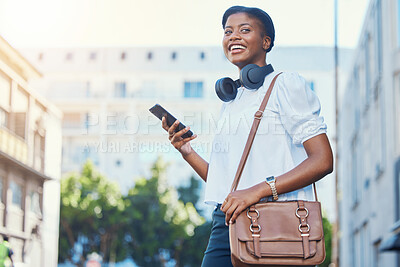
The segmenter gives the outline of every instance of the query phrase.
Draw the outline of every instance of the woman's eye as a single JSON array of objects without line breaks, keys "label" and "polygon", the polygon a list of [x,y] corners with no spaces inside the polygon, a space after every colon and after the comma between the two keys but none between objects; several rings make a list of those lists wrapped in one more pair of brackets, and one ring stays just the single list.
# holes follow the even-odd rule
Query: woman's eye
[{"label": "woman's eye", "polygon": [[242,29],[241,28],[241,32],[248,33],[246,32],[250,32],[250,29],[246,28]]},{"label": "woman's eye", "polygon": [[227,35],[232,33],[232,31],[230,30],[225,30],[225,33],[223,34]]}]

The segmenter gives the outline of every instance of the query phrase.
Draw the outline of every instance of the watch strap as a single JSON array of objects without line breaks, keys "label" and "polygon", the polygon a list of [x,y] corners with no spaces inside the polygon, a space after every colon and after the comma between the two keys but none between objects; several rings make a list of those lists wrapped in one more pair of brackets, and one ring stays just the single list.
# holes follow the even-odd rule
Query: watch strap
[{"label": "watch strap", "polygon": [[266,178],[266,182],[270,187],[271,188],[272,196],[274,201],[278,200],[278,195],[275,184],[276,180],[274,176],[271,176]]}]

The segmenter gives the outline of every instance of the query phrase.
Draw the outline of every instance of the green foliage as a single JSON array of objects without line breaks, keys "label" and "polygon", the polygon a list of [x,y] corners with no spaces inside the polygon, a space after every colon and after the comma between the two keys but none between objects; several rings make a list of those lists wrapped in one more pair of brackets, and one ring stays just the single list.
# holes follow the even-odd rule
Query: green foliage
[{"label": "green foliage", "polygon": [[154,175],[149,179],[142,178],[136,181],[135,187],[130,190],[126,199],[128,207],[136,207],[133,209],[127,208],[124,216],[130,219],[129,228],[126,232],[127,236],[125,237],[131,256],[139,266],[164,266],[166,262],[174,260],[179,267],[180,255],[183,249],[183,245],[184,241],[192,238],[195,228],[204,223],[204,219],[198,214],[192,203],[184,203],[178,199],[177,191],[168,186],[164,177],[165,167],[159,158],[152,169]]},{"label": "green foliage", "polygon": [[[192,266],[194,267],[201,266],[202,261],[208,242],[211,230],[212,225],[211,221],[208,221],[203,224],[199,226],[195,229],[194,236],[184,241],[183,246],[185,249],[184,253],[181,253],[179,257],[181,265],[187,267]],[[189,185],[186,187],[180,186],[177,190],[179,194],[179,198],[185,203],[194,203],[197,210],[201,212],[201,211],[196,205],[200,197],[200,180],[192,176]]]},{"label": "green foliage", "polygon": [[105,260],[109,260],[113,252],[117,248],[118,234],[118,228],[124,223],[124,219],[121,215],[125,207],[120,191],[117,185],[111,182],[94,170],[93,164],[89,161],[83,167],[80,174],[72,174],[61,180],[60,242],[59,261],[63,262],[67,260],[81,266],[83,266],[87,254],[94,252],[100,252],[103,256]]},{"label": "green foliage", "polygon": [[199,215],[192,202],[196,203],[198,199],[198,192],[194,194],[192,190],[199,187],[199,182],[195,187],[196,180],[191,180],[192,189],[182,188],[188,196],[195,196],[189,201],[183,201],[179,199],[177,190],[169,186],[166,181],[165,174],[166,166],[159,158],[152,168],[152,177],[147,179],[143,177],[136,180],[135,186],[129,190],[128,196],[122,196],[117,186],[95,171],[92,164],[88,162],[84,165],[81,173],[69,175],[61,181],[61,204],[59,262],[69,261],[79,266],[83,266],[87,255],[92,252],[100,253],[103,257],[104,262],[110,262],[120,261],[130,257],[140,266],[164,266],[170,262],[175,262],[177,266],[199,266],[204,250],[199,250],[199,244],[205,248],[209,232],[204,218]]},{"label": "green foliage", "polygon": [[179,187],[177,190],[179,194],[179,199],[186,203],[191,202],[198,210],[197,203],[200,197],[200,185],[201,181],[193,176],[191,176],[189,185],[187,187],[183,186]]},{"label": "green foliage", "polygon": [[332,226],[328,219],[327,218],[323,216],[322,220],[323,222],[323,226],[325,242],[326,256],[326,257],[325,261],[321,264],[318,266],[323,267],[328,267],[331,262],[332,244]]}]

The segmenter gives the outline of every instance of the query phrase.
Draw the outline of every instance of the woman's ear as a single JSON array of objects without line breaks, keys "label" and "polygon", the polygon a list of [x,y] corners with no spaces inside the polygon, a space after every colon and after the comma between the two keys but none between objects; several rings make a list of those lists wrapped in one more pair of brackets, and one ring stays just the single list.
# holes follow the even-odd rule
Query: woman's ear
[{"label": "woman's ear", "polygon": [[271,43],[271,39],[270,37],[265,35],[264,37],[263,44],[263,48],[265,51],[268,50],[269,46],[270,48]]}]

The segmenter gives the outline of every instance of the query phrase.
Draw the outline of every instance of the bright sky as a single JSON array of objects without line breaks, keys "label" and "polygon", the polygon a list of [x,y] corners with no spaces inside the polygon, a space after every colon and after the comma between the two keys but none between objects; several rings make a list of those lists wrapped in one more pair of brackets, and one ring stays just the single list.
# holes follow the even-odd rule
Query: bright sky
[{"label": "bright sky", "polygon": [[[273,19],[276,31],[275,46],[312,45],[332,46],[334,41],[334,0],[248,0],[244,1],[212,0],[0,0],[0,35],[16,48],[25,47],[108,46],[199,46],[220,45],[222,36],[221,18],[224,11],[229,7],[236,4],[250,6],[254,6],[264,9]],[[339,12],[339,45],[345,47],[356,47],[369,0],[338,0]]]}]

